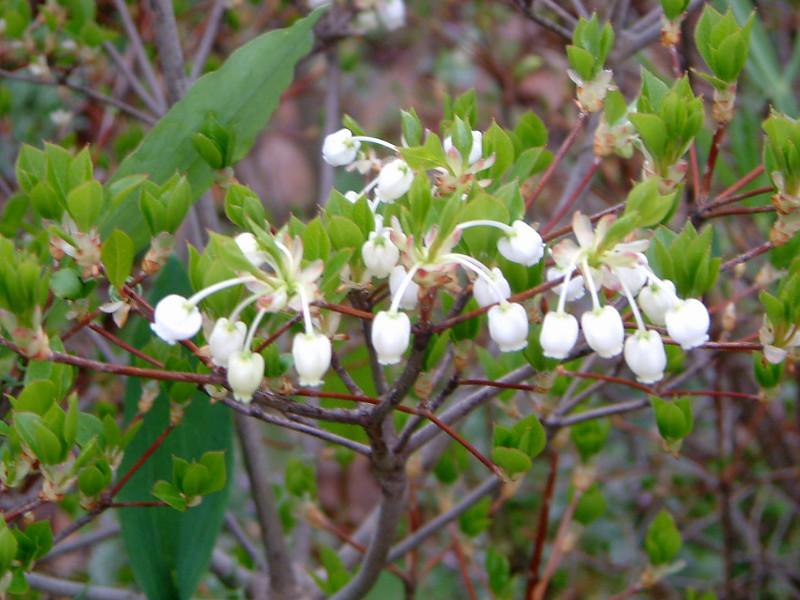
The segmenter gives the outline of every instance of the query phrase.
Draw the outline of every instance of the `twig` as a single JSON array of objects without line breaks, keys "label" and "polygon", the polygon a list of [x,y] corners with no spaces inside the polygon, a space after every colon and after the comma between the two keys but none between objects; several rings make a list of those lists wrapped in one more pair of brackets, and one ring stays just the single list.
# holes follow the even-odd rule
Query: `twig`
[{"label": "twig", "polygon": [[545,570],[532,595],[532,600],[543,600],[549,581],[556,570],[560,562],[565,550],[564,543],[568,530],[579,501],[583,494],[581,490],[576,489],[566,510],[563,516],[554,541],[552,551],[546,565]]},{"label": "twig", "polygon": [[705,204],[711,189],[711,185],[714,171],[722,140],[726,130],[726,124],[719,124],[716,129],[712,140],[700,190],[700,196],[701,204]]},{"label": "twig", "polygon": [[[721,193],[717,195],[716,200],[711,206],[717,206],[723,200],[731,196],[740,189],[761,175],[764,171],[764,167],[762,163],[743,177],[730,187]],[[770,185],[769,190],[773,189]]]},{"label": "twig", "polygon": [[154,69],[143,46],[142,40],[126,6],[125,0],[113,0],[114,4],[121,19],[126,33],[126,37],[132,47],[138,63],[150,88],[154,99],[159,104],[159,110],[157,114],[162,115],[167,112],[167,104],[162,92]]},{"label": "twig", "polygon": [[200,76],[212,47],[219,28],[226,4],[225,0],[215,0],[211,10],[209,14],[207,23],[201,39],[193,58],[193,62],[188,81],[193,82]]},{"label": "twig", "polygon": [[445,526],[456,519],[486,496],[497,492],[503,485],[500,480],[493,476],[486,479],[476,488],[467,494],[459,503],[422,526],[392,548],[386,562],[394,562],[416,548],[429,537],[442,531]]},{"label": "twig", "polygon": [[723,263],[720,267],[720,271],[723,272],[730,270],[738,264],[749,261],[749,260],[769,251],[774,247],[773,243],[768,241],[746,252]]},{"label": "twig", "polygon": [[539,568],[543,553],[544,545],[547,535],[547,528],[549,517],[549,509],[555,487],[555,483],[557,474],[559,454],[556,450],[552,450],[549,457],[550,461],[548,477],[542,499],[538,522],[534,548],[529,565],[527,576],[528,577],[525,596],[527,600],[533,600],[535,590],[539,581]]},{"label": "twig", "polygon": [[84,583],[74,582],[33,572],[24,574],[29,586],[33,589],[47,593],[53,596],[81,597],[87,600],[146,600],[145,596],[129,591],[112,588],[91,585]]},{"label": "twig", "polygon": [[153,13],[153,27],[161,65],[167,90],[167,100],[169,105],[173,105],[184,96],[188,88],[188,82],[184,66],[184,61],[173,7],[170,0],[148,0],[148,4]]},{"label": "twig", "polygon": [[450,532],[450,537],[452,541],[451,545],[455,553],[459,567],[459,571],[467,592],[467,595],[470,600],[477,600],[477,595],[470,576],[466,557],[460,542],[458,529],[451,523],[448,528]]},{"label": "twig", "polygon": [[154,114],[159,115],[163,114],[164,110],[163,105],[159,104],[147,91],[143,86],[125,59],[109,41],[105,41],[102,45],[104,50],[108,53],[114,63],[136,94],[147,106]]},{"label": "twig", "polygon": [[93,323],[89,323],[88,328],[121,348],[143,360],[155,366],[164,369],[164,364],[157,360],[145,354],[139,350],[131,346],[119,338],[98,325]]},{"label": "twig", "polygon": [[562,143],[552,161],[542,176],[531,194],[525,201],[525,210],[529,210],[545,187],[556,170],[563,160],[566,154],[574,142],[584,122],[588,118],[588,113],[581,111],[578,115],[576,122],[569,134]]},{"label": "twig", "polygon": [[67,88],[81,93],[95,100],[112,105],[129,114],[151,125],[155,124],[156,119],[121,101],[115,98],[101,94],[87,87],[71,83],[65,80],[49,80],[20,74],[0,69],[0,78],[4,77],[11,79],[49,86],[63,86]]},{"label": "twig", "polygon": [[547,235],[570,210],[586,188],[597,171],[602,161],[599,157],[595,157],[590,168],[586,172],[581,180],[568,199],[562,205],[557,212],[539,232],[543,236]]},{"label": "twig", "polygon": [[268,573],[268,568],[262,553],[256,547],[235,517],[231,512],[226,512],[224,520],[225,526],[244,550],[253,562],[264,573]]},{"label": "twig", "polygon": [[109,491],[109,497],[113,498],[142,465],[146,462],[153,453],[157,450],[177,424],[170,422],[162,432],[147,449],[128,470]]},{"label": "twig", "polygon": [[298,589],[298,583],[295,577],[278,510],[270,479],[268,461],[256,422],[237,412],[235,422],[245,467],[250,485],[250,489],[256,508],[256,513],[260,526],[261,538],[269,571],[270,589],[279,597],[294,597]]},{"label": "twig", "polygon": [[701,216],[715,208],[740,201],[741,200],[771,192],[774,190],[774,186],[766,186],[738,194],[734,194],[725,196],[719,195],[713,202],[709,202],[700,212]]}]

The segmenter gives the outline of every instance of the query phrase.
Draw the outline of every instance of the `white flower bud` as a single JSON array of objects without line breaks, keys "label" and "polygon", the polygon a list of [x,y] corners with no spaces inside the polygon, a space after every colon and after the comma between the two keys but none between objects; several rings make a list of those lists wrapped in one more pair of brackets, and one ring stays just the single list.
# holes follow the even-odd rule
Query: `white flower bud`
[{"label": "white flower bud", "polygon": [[247,332],[246,324],[241,321],[232,322],[225,318],[221,318],[217,320],[208,340],[210,353],[214,364],[222,367],[226,366],[230,357],[234,352],[242,350]]},{"label": "white flower bud", "polygon": [[390,241],[390,231],[387,229],[379,229],[381,230],[371,232],[368,240],[362,247],[362,258],[365,265],[373,275],[380,278],[388,276],[398,262],[400,255],[400,250]]},{"label": "white flower bud", "polygon": [[478,277],[473,284],[473,296],[480,307],[485,307],[508,299],[511,295],[511,290],[510,285],[499,268],[496,267],[491,270],[491,276],[493,284],[488,283],[483,277]]},{"label": "white flower bud", "polygon": [[258,268],[267,260],[267,252],[261,249],[255,237],[252,233],[247,232],[235,235],[234,240],[240,250],[251,264]]},{"label": "white flower bud", "polygon": [[349,129],[343,128],[326,136],[323,144],[322,151],[323,159],[329,164],[333,166],[343,166],[348,165],[354,161],[360,146],[360,142],[353,139],[353,134]]},{"label": "white flower bud", "polygon": [[667,330],[671,338],[680,344],[685,351],[701,345],[709,339],[707,333],[710,326],[710,317],[707,309],[703,303],[696,299],[681,301],[666,313],[665,318]]},{"label": "white flower bud", "polygon": [[[416,308],[418,302],[419,286],[414,281],[410,281],[407,285],[399,302],[399,308],[407,310],[412,310]],[[392,297],[396,296],[399,287],[406,277],[407,273],[406,269],[399,264],[392,269],[389,281],[389,285]]]},{"label": "white flower bud", "polygon": [[395,364],[401,361],[403,354],[409,345],[410,337],[410,322],[408,316],[402,312],[380,311],[372,322],[371,331],[371,339],[373,346],[377,353],[379,363],[385,365]]},{"label": "white flower bud", "polygon": [[328,337],[322,334],[310,332],[312,333],[299,333],[293,339],[292,352],[295,368],[299,375],[299,384],[306,386],[318,386],[323,384],[323,377],[330,365],[332,354],[331,342]]},{"label": "white flower bud", "polygon": [[656,331],[648,330],[646,331],[638,331],[626,339],[624,350],[624,357],[628,366],[635,375],[638,381],[644,384],[651,384],[661,380],[664,375],[664,370],[667,364],[667,358],[662,339]]},{"label": "white flower bud", "polygon": [[410,188],[414,178],[414,173],[407,164],[402,160],[398,159],[390,162],[382,168],[377,178],[377,185],[375,191],[377,198],[381,201],[390,204],[405,194]]},{"label": "white flower bud", "polygon": [[[573,274],[567,285],[566,300],[571,301],[579,299],[583,297],[585,293],[584,281],[582,275]],[[553,281],[566,275],[566,272],[558,266],[550,267],[546,272],[546,277],[547,281]],[[560,297],[563,290],[563,283],[554,287],[551,291]]]},{"label": "white flower bud", "polygon": [[379,18],[382,24],[386,29],[391,31],[403,27],[406,23],[406,9],[403,0],[379,0],[376,6],[376,10]]},{"label": "white flower bud", "polygon": [[232,353],[228,361],[227,379],[236,400],[245,403],[251,402],[254,393],[260,385],[264,371],[264,358],[258,353],[254,353],[247,350],[240,350]]},{"label": "white flower bud", "polygon": [[559,360],[567,357],[577,341],[578,333],[578,323],[576,318],[569,313],[552,311],[545,314],[540,335],[540,342],[545,356]]},{"label": "white flower bud", "polygon": [[581,318],[581,323],[587,343],[600,357],[609,358],[617,355],[623,350],[624,334],[624,326],[619,312],[610,305],[606,305],[602,309],[598,308],[584,313]]},{"label": "white flower bud", "polygon": [[161,299],[155,307],[154,316],[154,321],[151,325],[151,329],[158,337],[172,345],[179,341],[191,338],[200,330],[202,323],[202,317],[196,306],[189,304],[187,299],[177,294],[171,294]]},{"label": "white flower bud", "polygon": [[528,330],[528,320],[526,312],[523,306],[517,303],[504,302],[492,307],[488,312],[489,331],[491,338],[495,341],[502,352],[521,350],[527,346]]},{"label": "white flower bud", "polygon": [[526,266],[531,266],[539,262],[544,253],[544,246],[541,236],[531,227],[522,221],[518,220],[512,224],[512,231],[507,232],[506,235],[500,238],[497,245],[499,251],[507,260]]},{"label": "white flower bud", "polygon": [[[478,161],[482,156],[482,132],[473,129],[472,134],[472,146],[471,146],[468,158],[468,164],[471,165]],[[443,148],[446,154],[454,147],[453,144],[452,137],[448,136],[443,141]]]},{"label": "white flower bud", "polygon": [[678,303],[679,299],[675,293],[675,286],[673,282],[669,280],[663,280],[659,283],[651,283],[643,288],[639,294],[637,300],[640,307],[653,324],[660,326],[664,326],[666,322],[665,317],[666,313]]}]

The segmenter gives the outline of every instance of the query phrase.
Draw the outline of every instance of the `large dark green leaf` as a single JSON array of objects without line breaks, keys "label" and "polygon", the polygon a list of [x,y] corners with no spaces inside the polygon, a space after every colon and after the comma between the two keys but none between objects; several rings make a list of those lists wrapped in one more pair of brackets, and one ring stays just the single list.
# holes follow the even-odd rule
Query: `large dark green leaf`
[{"label": "large dark green leaf", "polygon": [[[309,52],[312,42],[312,27],[322,12],[318,11],[288,28],[263,34],[233,53],[221,68],[198,79],[183,98],[160,120],[135,151],[124,160],[111,182],[132,174],[148,174],[157,184],[163,184],[178,171],[187,175],[194,200],[213,184],[214,172],[200,156],[192,142],[192,136],[203,128],[207,115],[213,114],[222,127],[235,131],[237,143],[235,158],[241,158],[246,153],[277,104],[282,93],[291,82],[296,62]],[[106,236],[114,226],[124,229],[133,238],[137,251],[146,244],[149,234],[137,203],[128,201],[112,207],[101,223],[101,230]]]},{"label": "large dark green leaf", "polygon": [[[150,599],[157,600],[183,600],[191,598],[200,579],[206,570],[227,507],[230,483],[228,479],[223,490],[204,497],[200,505],[181,512],[168,508],[128,508],[120,510],[122,535],[136,580]],[[223,404],[210,405],[206,394],[196,393],[187,408],[183,422],[173,430],[159,448],[123,487],[117,499],[121,501],[153,501],[151,491],[158,480],[172,481],[172,455],[186,460],[199,459],[204,452],[218,450],[226,451],[227,473],[232,472],[232,422],[230,412]],[[142,427],[127,449],[120,473],[125,473],[167,426],[169,418],[169,401],[165,393],[161,393],[146,416]],[[181,264],[174,257],[166,265],[155,284],[152,300],[170,293],[186,293],[190,291],[188,279]],[[134,416],[143,381],[132,378],[127,383],[125,403],[126,420]],[[152,333],[143,322],[133,339],[135,347],[143,347],[152,337]]]}]

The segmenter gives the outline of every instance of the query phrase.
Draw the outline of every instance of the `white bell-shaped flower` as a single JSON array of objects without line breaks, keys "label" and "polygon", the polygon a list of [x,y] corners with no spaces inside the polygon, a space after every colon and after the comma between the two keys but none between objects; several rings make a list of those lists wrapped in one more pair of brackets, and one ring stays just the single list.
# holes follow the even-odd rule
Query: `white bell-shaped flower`
[{"label": "white bell-shaped flower", "polygon": [[241,251],[250,263],[259,269],[267,259],[267,252],[261,249],[255,237],[252,233],[246,232],[235,236],[234,240]]},{"label": "white bell-shaped flower", "polygon": [[700,301],[696,299],[687,299],[679,302],[665,314],[665,320],[668,333],[671,338],[680,344],[685,351],[699,346],[709,340],[708,331],[710,324],[710,317],[706,306]]},{"label": "white bell-shaped flower", "polygon": [[[640,265],[636,265],[632,267],[616,267],[608,275],[603,283],[604,286],[615,291],[622,289],[620,279],[634,297],[635,297],[647,282],[648,278],[648,272],[646,268]],[[642,259],[645,265],[647,260],[642,254]]]},{"label": "white bell-shaped flower", "polygon": [[398,29],[402,27],[406,24],[406,8],[403,0],[378,0],[375,9],[381,23],[386,29],[390,31]]},{"label": "white bell-shaped flower", "polygon": [[627,338],[624,347],[624,357],[628,366],[635,375],[638,381],[644,384],[651,384],[661,380],[664,375],[664,370],[667,364],[667,358],[662,339],[656,331],[646,330],[637,332]]},{"label": "white bell-shaped flower", "polygon": [[332,354],[331,342],[328,337],[320,333],[308,332],[310,333],[299,333],[293,338],[292,352],[295,368],[299,375],[299,384],[306,386],[318,386],[323,384],[323,376],[330,366]]},{"label": "white bell-shaped flower", "polygon": [[353,139],[353,133],[348,129],[343,128],[326,136],[323,144],[322,151],[323,159],[329,164],[333,166],[343,166],[351,164],[355,159],[360,146],[360,141]]},{"label": "white bell-shaped flower", "polygon": [[[584,280],[582,275],[573,275],[567,284],[566,297],[566,301],[571,301],[579,299],[583,297],[585,293]],[[557,266],[549,268],[546,272],[546,277],[547,281],[553,281],[566,275],[566,271]],[[563,290],[564,285],[563,283],[553,287],[551,291],[560,296]]]},{"label": "white bell-shaped flower", "polygon": [[238,350],[231,354],[228,361],[227,370],[227,379],[236,400],[247,404],[252,400],[252,396],[259,387],[264,373],[264,359],[259,353],[255,353],[248,350]]},{"label": "white bell-shaped flower", "polygon": [[610,358],[621,353],[623,349],[624,335],[624,326],[619,312],[610,305],[584,312],[581,318],[581,323],[587,343],[598,355],[604,358]]},{"label": "white bell-shaped flower", "polygon": [[569,313],[552,311],[545,314],[540,335],[540,342],[545,356],[559,360],[567,357],[577,341],[578,333],[578,323],[576,318]]},{"label": "white bell-shaped flower", "polygon": [[504,302],[492,307],[488,312],[489,333],[492,339],[497,343],[500,350],[506,352],[521,350],[527,346],[528,330],[528,319],[527,314],[523,306],[517,303]]},{"label": "white bell-shaped flower", "polygon": [[480,307],[485,307],[508,299],[511,295],[511,290],[510,285],[499,268],[495,267],[491,271],[490,276],[492,280],[491,285],[484,277],[478,277],[473,284],[473,296]]},{"label": "white bell-shaped flower", "polygon": [[[419,285],[413,281],[409,281],[399,302],[398,307],[407,310],[412,310],[416,308],[418,301],[419,289]],[[396,296],[400,286],[406,278],[408,273],[403,266],[397,265],[392,270],[390,274],[389,285],[392,297]]]},{"label": "white bell-shaped flower", "polygon": [[[469,166],[478,161],[482,156],[482,132],[473,129],[472,134],[472,144],[467,161]],[[443,148],[446,154],[453,148],[452,136],[447,136],[443,141]]]},{"label": "white bell-shaped flower", "polygon": [[662,280],[659,282],[652,282],[641,289],[636,302],[653,324],[663,327],[666,323],[665,319],[666,313],[680,301],[675,292],[676,288],[673,282],[669,280]]},{"label": "white bell-shaped flower", "polygon": [[362,246],[362,258],[365,265],[373,275],[380,278],[388,276],[397,264],[400,257],[400,252],[390,239],[390,230],[382,228],[370,233],[368,241]]},{"label": "white bell-shaped flower", "polygon": [[405,313],[394,311],[380,311],[372,322],[371,331],[371,340],[380,364],[387,365],[395,364],[401,361],[402,356],[408,347],[410,340],[410,320]]},{"label": "white bell-shaped flower", "polygon": [[544,254],[544,245],[541,236],[531,227],[522,221],[516,220],[504,236],[499,239],[497,246],[500,254],[510,261],[527,266],[531,266],[539,262]]},{"label": "white bell-shaped flower", "polygon": [[377,178],[377,184],[375,190],[375,194],[380,201],[390,204],[405,194],[410,188],[414,178],[414,173],[404,160],[396,159],[386,164],[381,170]]},{"label": "white bell-shaped flower", "polygon": [[202,323],[202,317],[196,306],[189,303],[185,297],[175,294],[171,294],[161,299],[155,307],[154,316],[154,321],[151,325],[151,329],[158,337],[172,345],[179,341],[191,338],[200,330]]},{"label": "white bell-shaped flower", "polygon": [[209,350],[213,363],[223,367],[227,365],[230,357],[234,352],[242,350],[247,332],[246,324],[241,321],[232,322],[226,318],[221,318],[217,320],[208,340],[209,346]]}]

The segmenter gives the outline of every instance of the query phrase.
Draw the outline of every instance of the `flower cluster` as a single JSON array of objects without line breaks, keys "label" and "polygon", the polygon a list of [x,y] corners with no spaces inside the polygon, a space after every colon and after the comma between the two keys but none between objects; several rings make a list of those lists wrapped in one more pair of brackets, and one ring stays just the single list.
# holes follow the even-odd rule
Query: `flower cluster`
[{"label": "flower cluster", "polygon": [[[476,300],[481,307],[492,306],[488,312],[489,334],[503,352],[525,348],[528,335],[528,319],[524,307],[507,301],[512,292],[500,269],[489,267],[469,255],[453,251],[465,229],[476,227],[498,228],[503,234],[497,242],[497,252],[509,261],[528,266],[538,263],[544,255],[544,245],[540,236],[530,225],[518,220],[509,225],[489,219],[458,222],[449,232],[433,225],[423,236],[415,236],[404,230],[398,218],[392,215],[390,226],[383,223],[382,206],[391,205],[408,193],[415,179],[415,173],[403,159],[395,156],[384,161],[368,160],[361,149],[361,143],[374,143],[399,153],[399,148],[383,140],[364,136],[355,136],[346,128],[327,136],[323,146],[323,159],[333,166],[352,166],[359,169],[379,165],[378,175],[360,192],[346,197],[352,201],[372,193],[373,197],[369,202],[375,221],[375,227],[360,250],[365,268],[361,280],[389,277],[392,300],[389,310],[378,312],[371,326],[371,341],[380,363],[387,365],[399,363],[410,342],[411,321],[400,309],[415,310],[421,289],[454,284],[458,267],[475,277],[473,291]],[[484,157],[482,131],[472,131],[469,152],[463,158],[449,136],[441,143],[450,169],[439,169],[434,177],[436,191],[442,195],[454,191],[454,180],[465,175],[469,177],[493,165],[494,156]]]},{"label": "flower cluster", "polygon": [[[205,298],[221,290],[238,285],[245,286],[249,293],[235,308],[229,316],[217,319],[208,338],[208,350],[213,364],[227,369],[227,379],[236,399],[248,403],[261,383],[264,373],[265,362],[261,354],[251,349],[258,326],[265,315],[289,309],[302,313],[304,322],[304,332],[297,334],[293,343],[292,352],[301,385],[318,386],[331,361],[331,343],[327,336],[314,330],[310,304],[318,299],[318,281],[322,274],[323,266],[320,260],[303,267],[303,245],[299,237],[292,238],[285,234],[271,236],[260,230],[256,236],[252,233],[242,233],[235,237],[236,246],[252,267],[249,273],[212,285],[187,298],[174,294],[166,296],[155,307],[152,329],[160,338],[171,344],[191,338],[200,331],[203,321],[198,305]],[[249,327],[240,318],[244,309],[254,304],[258,312]]]},{"label": "flower cluster", "polygon": [[[576,343],[579,331],[577,318],[565,311],[565,302],[582,297],[585,287],[591,295],[592,309],[582,313],[580,324],[587,344],[601,357],[608,358],[624,353],[625,361],[641,383],[651,384],[662,379],[667,363],[663,342],[659,333],[646,327],[641,311],[655,326],[665,326],[670,337],[686,351],[707,342],[710,319],[706,307],[697,299],[680,300],[671,281],[659,279],[649,267],[644,252],[648,245],[648,240],[608,243],[607,234],[615,217],[609,215],[600,220],[595,231],[586,215],[576,213],[573,219],[573,230],[578,243],[568,239],[562,241],[551,250],[557,267],[548,271],[550,281],[562,277],[564,281],[553,290],[559,295],[557,309],[545,315],[540,340],[545,355],[557,359],[565,359]],[[601,306],[598,292],[599,288],[622,293],[628,301],[636,323],[636,331],[625,339],[625,328],[619,311],[612,305]]]}]

